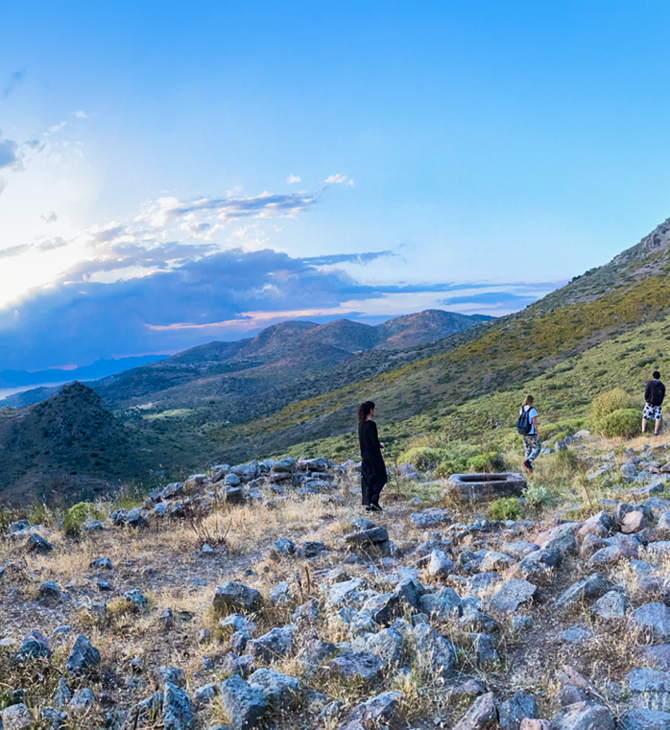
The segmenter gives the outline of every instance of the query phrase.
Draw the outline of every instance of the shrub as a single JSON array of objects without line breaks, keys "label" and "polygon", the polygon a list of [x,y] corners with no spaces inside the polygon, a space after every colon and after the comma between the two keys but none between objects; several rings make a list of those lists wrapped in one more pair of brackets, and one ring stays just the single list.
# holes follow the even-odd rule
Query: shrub
[{"label": "shrub", "polygon": [[638,410],[631,408],[623,408],[610,413],[598,422],[597,428],[607,437],[616,437],[631,438],[640,434],[642,414]]},{"label": "shrub", "polygon": [[593,402],[591,406],[591,416],[594,421],[600,421],[609,415],[617,411],[632,409],[636,404],[635,399],[622,388],[615,388],[615,389],[601,393]]},{"label": "shrub", "polygon": [[400,455],[398,459],[399,463],[407,463],[411,464],[420,471],[426,471],[433,469],[447,458],[447,453],[445,449],[426,447],[414,447]]},{"label": "shrub", "polygon": [[547,488],[541,485],[536,485],[532,484],[526,488],[523,495],[528,505],[532,507],[537,508],[547,505],[551,502],[551,493]]},{"label": "shrub", "polygon": [[498,472],[504,470],[504,459],[501,454],[494,452],[488,452],[472,457],[467,460],[467,470],[471,472]]},{"label": "shrub", "polygon": [[63,512],[61,527],[65,536],[74,538],[79,537],[83,523],[89,518],[96,519],[104,518],[104,514],[98,506],[89,502],[79,502]]},{"label": "shrub", "polygon": [[513,497],[507,498],[500,498],[491,503],[488,509],[488,515],[491,520],[510,520],[517,519],[521,513],[521,508],[518,499]]}]

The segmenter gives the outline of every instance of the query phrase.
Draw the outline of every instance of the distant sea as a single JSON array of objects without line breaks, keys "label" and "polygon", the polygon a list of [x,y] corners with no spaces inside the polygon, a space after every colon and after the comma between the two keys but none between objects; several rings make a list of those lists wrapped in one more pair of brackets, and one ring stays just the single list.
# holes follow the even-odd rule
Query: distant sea
[{"label": "distant sea", "polygon": [[60,382],[52,382],[26,385],[18,387],[6,388],[0,388],[0,401],[1,401],[8,396],[42,387],[53,387],[62,385],[69,381],[62,381]]}]

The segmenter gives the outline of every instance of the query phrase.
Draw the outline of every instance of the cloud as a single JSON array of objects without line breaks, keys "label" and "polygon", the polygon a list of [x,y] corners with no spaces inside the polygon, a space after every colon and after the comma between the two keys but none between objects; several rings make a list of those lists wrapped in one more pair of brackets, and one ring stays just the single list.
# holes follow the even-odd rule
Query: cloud
[{"label": "cloud", "polygon": [[[18,305],[0,311],[0,370],[12,367],[38,368],[73,362],[81,363],[128,353],[179,350],[210,340],[220,331],[234,337],[249,330],[248,312],[260,313],[269,318],[289,312],[335,311],[350,299],[382,297],[374,287],[359,283],[342,271],[324,271],[312,262],[268,249],[248,252],[241,249],[206,254],[174,267],[109,283],[97,283],[91,275],[108,265],[119,266],[118,260],[83,262],[64,274],[57,285],[37,291]],[[140,255],[139,246],[128,246],[124,264],[158,264],[165,256],[181,253],[184,244],[174,242],[156,250],[153,261],[149,250]]]},{"label": "cloud", "polygon": [[81,110],[78,110],[72,113],[75,118],[79,118],[84,119],[88,118],[88,114]]},{"label": "cloud", "polygon": [[15,166],[19,161],[19,155],[20,151],[19,146],[16,142],[8,139],[0,139],[0,168]]},{"label": "cloud", "polygon": [[347,175],[339,174],[332,174],[324,181],[324,185],[341,184],[346,183],[348,178]]},{"label": "cloud", "polygon": [[287,182],[289,185],[301,182],[301,178],[298,176],[291,174],[287,177]]},{"label": "cloud", "polygon": [[52,223],[57,221],[58,220],[58,216],[53,210],[48,216],[46,215],[42,215],[41,218],[42,219],[47,223]]},{"label": "cloud", "polygon": [[26,72],[26,68],[23,69],[10,74],[9,80],[2,92],[2,97],[7,98],[25,79]]},{"label": "cloud", "polygon": [[57,237],[34,245],[39,251],[44,252],[62,248],[68,245],[68,241],[67,241],[61,237]]},{"label": "cloud", "polygon": [[31,249],[31,244],[23,244],[21,245],[14,246],[4,249],[0,250],[0,258],[8,258],[19,255]]},{"label": "cloud", "polygon": [[469,303],[493,305],[512,303],[526,305],[531,303],[537,299],[537,297],[516,294],[511,292],[503,291],[498,291],[494,292],[487,292],[475,294],[467,296],[453,297],[442,300],[442,303],[446,306]]},{"label": "cloud", "polygon": [[313,265],[319,266],[334,265],[344,263],[351,263],[363,265],[380,258],[397,255],[390,251],[344,254],[327,255],[304,258],[303,261],[308,262]]}]

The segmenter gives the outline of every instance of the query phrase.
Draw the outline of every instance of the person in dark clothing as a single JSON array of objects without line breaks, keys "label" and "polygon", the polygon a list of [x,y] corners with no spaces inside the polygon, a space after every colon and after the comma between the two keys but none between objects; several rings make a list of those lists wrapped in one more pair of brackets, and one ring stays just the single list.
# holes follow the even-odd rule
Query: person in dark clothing
[{"label": "person in dark clothing", "polygon": [[358,408],[358,433],[362,460],[361,473],[362,505],[366,507],[366,511],[381,511],[382,509],[379,503],[379,497],[382,490],[387,481],[387,474],[382,452],[384,444],[379,441],[377,427],[373,419],[375,415],[375,404],[371,401],[366,401]]},{"label": "person in dark clothing", "polygon": [[662,414],[662,405],[665,394],[665,386],[660,380],[660,371],[654,371],[652,375],[652,379],[647,382],[644,395],[645,401],[645,405],[642,422],[642,433],[646,431],[647,420],[655,420],[655,425],[654,435],[658,435],[660,429]]}]

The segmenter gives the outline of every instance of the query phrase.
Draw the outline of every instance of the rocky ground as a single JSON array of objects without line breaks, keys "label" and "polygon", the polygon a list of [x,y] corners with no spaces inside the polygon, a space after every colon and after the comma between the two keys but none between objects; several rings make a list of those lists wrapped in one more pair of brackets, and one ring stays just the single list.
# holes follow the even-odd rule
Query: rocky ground
[{"label": "rocky ground", "polygon": [[[80,531],[65,523],[34,525],[24,519],[6,525],[0,546],[0,709],[3,730],[34,728],[163,728],[167,730],[246,728],[402,729],[455,728],[462,730],[658,730],[670,727],[670,501],[665,495],[670,445],[636,443],[615,449],[584,434],[560,447],[575,454],[575,485],[544,505],[521,499],[525,519],[492,521],[488,503],[457,500],[446,483],[424,482],[408,468],[385,489],[381,514],[361,511],[355,464],[336,465],[324,459],[222,465],[151,494],[142,505],[107,511],[85,521]],[[550,485],[550,470],[561,454],[548,454],[532,486]]]}]

